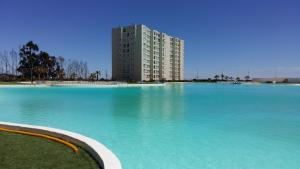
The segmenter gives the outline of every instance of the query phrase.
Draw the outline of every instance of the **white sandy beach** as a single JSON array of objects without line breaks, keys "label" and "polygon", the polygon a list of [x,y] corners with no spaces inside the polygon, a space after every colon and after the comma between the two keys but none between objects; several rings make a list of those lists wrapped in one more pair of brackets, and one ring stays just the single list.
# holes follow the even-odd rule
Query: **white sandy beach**
[{"label": "white sandy beach", "polygon": [[33,84],[26,82],[22,82],[19,84],[6,84],[0,85],[0,88],[24,88],[47,87],[71,87],[90,88],[107,88],[126,87],[153,87],[166,86],[166,83],[148,84],[131,84],[120,82],[91,82],[79,81],[75,81],[69,82],[71,81],[55,82],[51,82],[48,81],[44,82],[37,82]]}]

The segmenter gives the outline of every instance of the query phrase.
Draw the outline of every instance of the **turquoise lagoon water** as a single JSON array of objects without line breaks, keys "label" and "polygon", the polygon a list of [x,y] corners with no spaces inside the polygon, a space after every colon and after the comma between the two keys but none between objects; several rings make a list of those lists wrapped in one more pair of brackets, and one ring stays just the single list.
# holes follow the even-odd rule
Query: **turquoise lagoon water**
[{"label": "turquoise lagoon water", "polygon": [[4,121],[47,126],[69,130],[91,137],[103,143],[118,156],[124,169],[295,169],[300,168],[300,86],[268,85],[236,85],[214,84],[178,84],[161,87],[109,88],[67,88],[63,87],[37,88],[0,88],[0,121]]}]

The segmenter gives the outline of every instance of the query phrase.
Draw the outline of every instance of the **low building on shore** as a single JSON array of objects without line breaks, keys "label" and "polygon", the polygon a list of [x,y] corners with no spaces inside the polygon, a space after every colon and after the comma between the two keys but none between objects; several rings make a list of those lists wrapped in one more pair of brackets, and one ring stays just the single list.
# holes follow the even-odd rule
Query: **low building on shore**
[{"label": "low building on shore", "polygon": [[300,83],[300,78],[287,78],[282,77],[278,78],[253,78],[252,80],[253,82],[268,83]]}]

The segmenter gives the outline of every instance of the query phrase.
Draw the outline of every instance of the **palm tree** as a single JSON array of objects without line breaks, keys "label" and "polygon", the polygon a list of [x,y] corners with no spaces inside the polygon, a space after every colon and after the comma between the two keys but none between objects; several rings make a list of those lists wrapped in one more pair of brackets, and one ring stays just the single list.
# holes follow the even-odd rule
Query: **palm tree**
[{"label": "palm tree", "polygon": [[246,81],[249,81],[250,80],[250,76],[248,75],[244,77]]},{"label": "palm tree", "polygon": [[89,79],[93,81],[94,81],[95,78],[96,80],[96,73],[91,73]]},{"label": "palm tree", "polygon": [[234,78],[231,76],[229,78],[230,81],[233,81]]},{"label": "palm tree", "polygon": [[214,77],[217,82],[219,78],[219,75],[215,75]]},{"label": "palm tree", "polygon": [[221,76],[221,80],[223,81],[225,76],[224,75],[224,74],[219,75]]},{"label": "palm tree", "polygon": [[225,78],[225,81],[228,81],[229,77],[227,76],[225,76],[224,80]]},{"label": "palm tree", "polygon": [[101,74],[100,70],[97,70],[95,73],[97,81],[98,81],[99,77],[101,77]]}]

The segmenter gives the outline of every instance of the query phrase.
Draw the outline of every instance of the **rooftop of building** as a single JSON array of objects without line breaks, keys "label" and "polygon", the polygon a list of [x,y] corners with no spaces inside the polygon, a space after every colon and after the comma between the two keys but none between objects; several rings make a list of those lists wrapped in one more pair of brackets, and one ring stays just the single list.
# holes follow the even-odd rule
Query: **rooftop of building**
[{"label": "rooftop of building", "polygon": [[123,26],[119,25],[118,27],[113,27],[116,28],[121,28],[130,27],[139,26],[143,26],[147,28],[156,32],[161,33],[175,39],[185,41],[183,39],[176,36],[173,36],[168,34],[164,32],[159,31],[155,29],[153,29],[147,26],[148,25],[140,24],[132,24]]}]

